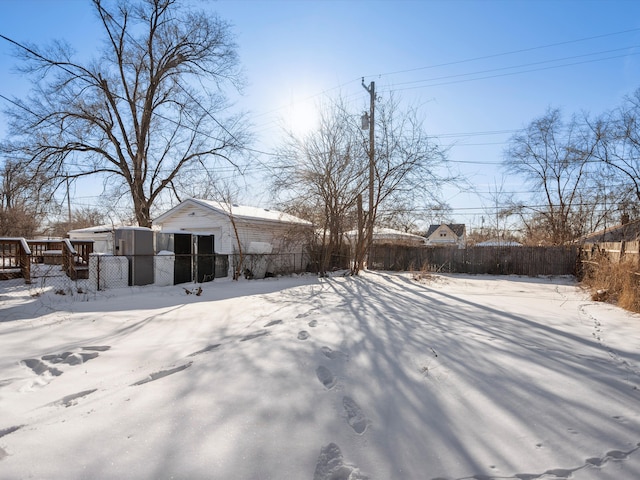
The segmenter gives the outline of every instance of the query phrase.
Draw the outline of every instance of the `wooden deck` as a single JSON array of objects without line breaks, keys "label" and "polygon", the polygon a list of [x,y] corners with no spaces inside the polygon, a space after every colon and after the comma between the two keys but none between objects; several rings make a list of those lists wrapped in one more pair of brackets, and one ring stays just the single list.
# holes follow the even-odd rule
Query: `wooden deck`
[{"label": "wooden deck", "polygon": [[31,283],[31,264],[62,265],[64,273],[73,280],[88,278],[89,255],[93,252],[93,241],[85,241],[64,239],[60,240],[31,240],[15,237],[0,238],[0,280],[15,278],[24,278],[25,283]]}]

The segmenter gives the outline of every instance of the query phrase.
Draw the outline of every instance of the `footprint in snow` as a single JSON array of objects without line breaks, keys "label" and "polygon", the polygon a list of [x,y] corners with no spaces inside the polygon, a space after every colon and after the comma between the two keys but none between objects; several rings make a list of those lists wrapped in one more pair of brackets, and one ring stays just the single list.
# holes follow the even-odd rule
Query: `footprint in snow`
[{"label": "footprint in snow", "polygon": [[221,344],[211,344],[202,349],[192,353],[187,356],[191,357],[209,352],[219,347],[220,347]]},{"label": "footprint in snow", "polygon": [[308,332],[303,330],[298,333],[297,338],[300,340],[306,340],[309,338],[309,334]]},{"label": "footprint in snow", "polygon": [[281,320],[274,320],[269,322],[265,325],[264,326],[265,328],[268,327],[280,324],[283,324],[283,321]]},{"label": "footprint in snow", "polygon": [[324,356],[331,360],[340,358],[344,359],[348,359],[348,354],[342,353],[344,352],[336,351],[332,350],[330,347],[326,346],[322,347],[321,346],[321,351]]},{"label": "footprint in snow", "polygon": [[265,330],[261,331],[247,335],[240,340],[242,342],[254,339],[259,337],[264,336],[269,334],[269,332]]},{"label": "footprint in snow", "polygon": [[317,326],[318,322],[318,321],[314,319],[315,320],[311,320],[308,324],[309,327],[313,327],[312,328]]},{"label": "footprint in snow", "polygon": [[103,352],[108,350],[112,347],[108,346],[85,346],[87,347],[82,347],[83,350],[94,351]]},{"label": "footprint in snow", "polygon": [[323,366],[319,366],[316,370],[316,374],[319,380],[324,386],[326,389],[330,390],[336,385],[337,379],[329,369]]},{"label": "footprint in snow", "polygon": [[[585,459],[585,464],[572,469],[560,468],[550,469],[540,474],[524,473],[518,473],[513,476],[519,480],[534,480],[552,475],[555,478],[572,478],[573,473],[586,467],[594,467],[598,468],[603,466],[609,461],[624,461],[632,454],[640,449],[640,443],[638,443],[635,448],[628,451],[612,450],[608,452],[602,457],[593,457]],[[476,478],[475,476],[468,478]]]},{"label": "footprint in snow", "polygon": [[94,393],[98,389],[91,389],[68,395],[53,403],[53,405],[61,405],[68,408],[69,407],[77,404],[78,399]]},{"label": "footprint in snow", "polygon": [[343,405],[347,415],[347,421],[350,427],[359,435],[363,434],[366,431],[368,424],[367,418],[366,418],[358,404],[349,396],[345,396],[343,399]]},{"label": "footprint in snow", "polygon": [[356,467],[349,465],[344,462],[344,458],[338,445],[333,442],[321,448],[314,473],[313,480],[368,480],[368,477],[362,474]]},{"label": "footprint in snow", "polygon": [[91,353],[75,353],[67,357],[63,362],[70,365],[79,365],[85,363],[85,362],[98,357],[99,354],[96,351]]},{"label": "footprint in snow", "polygon": [[50,367],[40,360],[38,359],[25,359],[20,362],[25,365],[32,370],[35,374],[39,376],[48,374],[52,376],[60,376],[63,372],[54,367]]},{"label": "footprint in snow", "polygon": [[188,362],[188,363],[171,369],[155,372],[151,374],[147,377],[131,385],[132,386],[137,386],[163,378],[189,368],[192,364],[192,362]]},{"label": "footprint in snow", "polygon": [[3,429],[0,429],[0,438],[4,436],[14,432],[18,430],[24,426],[25,425],[17,425],[19,426],[14,426]]},{"label": "footprint in snow", "polygon": [[314,308],[312,308],[305,312],[299,314],[295,317],[296,319],[305,318],[311,315],[317,310],[318,310],[318,307]]},{"label": "footprint in snow", "polygon": [[85,351],[77,352],[66,351],[58,354],[48,354],[43,356],[39,359],[25,359],[20,362],[25,365],[33,371],[37,376],[60,376],[63,372],[57,368],[50,365],[66,364],[71,365],[79,365],[98,357],[100,352],[108,350],[112,347],[108,346],[88,346],[81,349]]}]

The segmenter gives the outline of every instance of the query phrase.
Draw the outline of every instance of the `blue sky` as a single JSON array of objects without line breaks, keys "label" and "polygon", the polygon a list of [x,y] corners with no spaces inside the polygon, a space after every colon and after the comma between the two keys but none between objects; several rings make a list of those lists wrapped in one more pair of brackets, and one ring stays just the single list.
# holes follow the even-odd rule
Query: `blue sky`
[{"label": "blue sky", "polygon": [[[428,133],[437,137],[442,145],[451,146],[449,157],[481,193],[503,183],[499,164],[509,136],[551,107],[560,107],[567,116],[585,111],[596,115],[619,104],[623,96],[640,87],[640,1],[498,1],[494,0],[460,1],[274,1],[224,0],[198,3],[233,24],[248,84],[241,96],[234,95],[238,108],[249,110],[258,136],[252,148],[269,153],[277,144],[281,133],[279,123],[294,114],[299,125],[312,114],[315,106],[324,99],[342,94],[358,114],[367,106],[368,97],[359,80],[374,81],[381,97],[392,91],[408,103],[421,104]],[[17,41],[40,43],[63,37],[85,56],[99,46],[99,31],[87,0],[0,0],[0,33]],[[468,194],[449,187],[442,198],[454,207],[453,220],[477,225],[492,203],[486,195]],[[22,77],[10,72],[15,62],[8,44],[0,40],[0,94],[8,97],[25,95],[28,86]],[[259,174],[249,178],[251,195],[243,202],[265,206],[269,195],[261,192]],[[519,179],[509,178],[504,181],[505,191],[525,192]],[[78,186],[77,201],[92,204],[92,198]],[[255,166],[269,158],[256,153]],[[0,135],[4,134],[4,117],[0,115]]]}]

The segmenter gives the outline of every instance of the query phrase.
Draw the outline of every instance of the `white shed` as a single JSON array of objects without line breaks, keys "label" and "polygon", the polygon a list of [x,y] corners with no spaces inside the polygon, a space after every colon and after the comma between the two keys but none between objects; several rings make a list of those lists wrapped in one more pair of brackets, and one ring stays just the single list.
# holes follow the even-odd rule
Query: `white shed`
[{"label": "white shed", "polygon": [[90,227],[72,230],[67,233],[70,240],[91,240],[94,242],[93,247],[93,253],[114,254],[114,235],[115,227],[112,225],[101,225]]},{"label": "white shed", "polygon": [[154,227],[164,231],[184,231],[196,234],[203,232],[214,235],[214,249],[216,254],[238,254],[238,241],[244,254],[273,254],[277,255],[302,254],[305,250],[313,230],[312,223],[292,215],[270,209],[222,203],[214,201],[190,198],[157,217],[153,222]]}]

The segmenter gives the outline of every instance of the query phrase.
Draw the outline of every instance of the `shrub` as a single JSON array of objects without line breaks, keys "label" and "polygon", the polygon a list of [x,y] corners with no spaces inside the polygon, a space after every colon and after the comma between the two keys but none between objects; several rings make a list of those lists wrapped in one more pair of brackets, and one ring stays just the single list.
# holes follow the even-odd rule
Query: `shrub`
[{"label": "shrub", "polygon": [[608,259],[606,255],[602,254],[595,257],[586,265],[583,282],[592,292],[592,299],[596,301],[607,301],[634,312],[640,313],[640,276],[637,259],[629,259],[619,262]]}]

